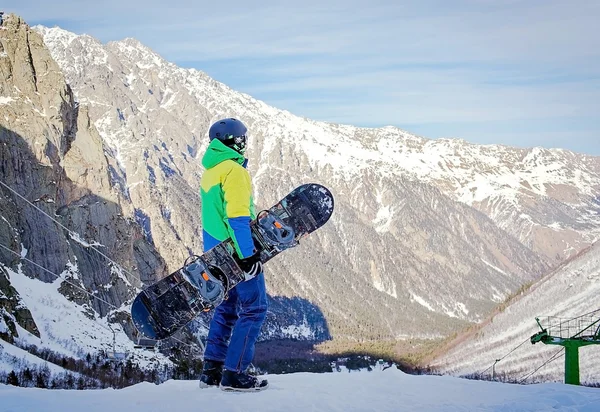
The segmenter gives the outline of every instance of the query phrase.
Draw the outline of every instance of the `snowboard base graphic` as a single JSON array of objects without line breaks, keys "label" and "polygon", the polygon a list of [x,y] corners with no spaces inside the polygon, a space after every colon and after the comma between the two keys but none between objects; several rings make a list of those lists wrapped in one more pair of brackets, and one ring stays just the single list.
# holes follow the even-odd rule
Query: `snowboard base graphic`
[{"label": "snowboard base graphic", "polygon": [[[228,239],[201,255],[188,258],[183,267],[140,292],[133,302],[131,310],[132,319],[138,331],[147,338],[158,340],[164,339],[174,334],[202,312],[210,310],[217,306],[226,298],[228,291],[244,280],[244,274],[233,256],[237,256],[232,240]],[[311,233],[325,224],[333,213],[334,201],[332,194],[327,188],[318,184],[305,184],[295,189],[271,208],[259,213],[250,226],[255,246],[260,253],[260,262],[265,263],[285,250],[298,245],[301,238]]]}]

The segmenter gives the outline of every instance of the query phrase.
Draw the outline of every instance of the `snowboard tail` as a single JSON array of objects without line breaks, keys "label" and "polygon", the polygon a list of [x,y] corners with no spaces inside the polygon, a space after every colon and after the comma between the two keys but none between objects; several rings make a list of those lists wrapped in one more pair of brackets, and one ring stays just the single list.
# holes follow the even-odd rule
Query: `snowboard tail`
[{"label": "snowboard tail", "polygon": [[[228,291],[244,280],[244,274],[237,262],[237,256],[232,240],[228,239],[201,255],[195,255],[188,258],[183,267],[140,292],[133,302],[131,312],[133,321],[138,331],[147,338],[160,340],[171,336],[204,311],[208,311],[219,305],[227,296]],[[334,198],[327,188],[318,184],[305,184],[295,189],[271,208],[260,212],[250,226],[255,246],[260,253],[260,260],[264,264],[285,250],[298,245],[301,239],[324,225],[332,215],[334,208]]]}]

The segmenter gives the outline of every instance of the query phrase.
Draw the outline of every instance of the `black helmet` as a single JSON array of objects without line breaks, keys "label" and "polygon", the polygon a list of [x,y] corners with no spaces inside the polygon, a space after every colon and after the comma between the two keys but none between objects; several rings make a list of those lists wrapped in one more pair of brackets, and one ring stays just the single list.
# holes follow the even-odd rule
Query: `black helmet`
[{"label": "black helmet", "polygon": [[221,141],[226,145],[242,155],[245,153],[246,145],[246,136],[247,128],[242,122],[234,118],[226,118],[228,119],[223,119],[216,122],[209,128],[209,140],[217,139]]}]

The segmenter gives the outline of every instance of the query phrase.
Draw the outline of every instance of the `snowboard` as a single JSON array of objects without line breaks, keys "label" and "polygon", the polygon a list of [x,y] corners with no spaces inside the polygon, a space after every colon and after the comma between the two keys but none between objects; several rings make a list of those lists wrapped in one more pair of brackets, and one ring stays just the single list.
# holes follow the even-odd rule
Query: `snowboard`
[{"label": "snowboard", "polygon": [[[150,339],[161,340],[171,336],[204,311],[209,311],[219,305],[227,296],[228,292],[244,279],[244,273],[237,264],[237,255],[232,240],[228,239],[201,255],[190,256],[182,267],[156,283],[142,290],[133,301],[131,311],[132,320],[140,334]],[[334,208],[334,199],[330,191],[322,185],[312,183],[299,186],[269,209],[260,212],[250,224],[251,232],[256,249],[260,252],[260,260],[264,264],[285,250],[297,246],[301,239],[324,225],[332,215]]]}]

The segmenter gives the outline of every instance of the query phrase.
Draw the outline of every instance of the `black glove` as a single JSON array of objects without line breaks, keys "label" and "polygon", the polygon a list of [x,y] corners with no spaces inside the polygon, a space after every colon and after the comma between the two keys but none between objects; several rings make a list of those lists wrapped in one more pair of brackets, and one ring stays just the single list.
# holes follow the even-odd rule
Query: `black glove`
[{"label": "black glove", "polygon": [[246,281],[251,279],[255,277],[263,271],[262,264],[260,260],[260,252],[256,252],[256,253],[246,258],[242,259],[237,259],[238,266],[242,269]]}]

